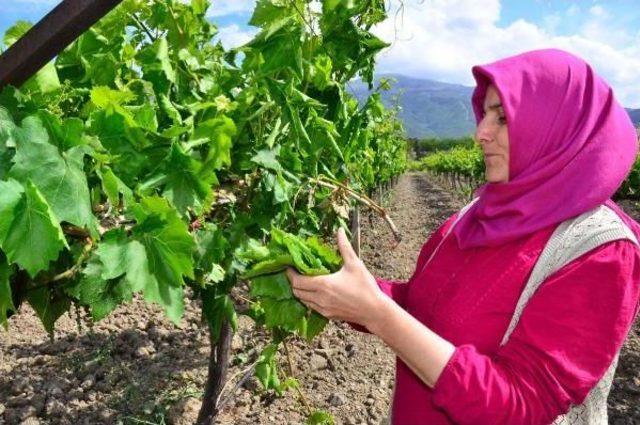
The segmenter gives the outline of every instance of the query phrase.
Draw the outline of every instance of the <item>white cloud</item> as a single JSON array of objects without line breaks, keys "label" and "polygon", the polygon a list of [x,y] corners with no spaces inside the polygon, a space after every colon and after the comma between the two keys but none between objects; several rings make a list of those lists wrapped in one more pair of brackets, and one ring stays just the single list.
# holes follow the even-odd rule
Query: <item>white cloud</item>
[{"label": "white cloud", "polygon": [[590,8],[589,11],[590,14],[596,17],[608,17],[609,15],[607,11],[600,5],[595,5]]},{"label": "white cloud", "polygon": [[255,6],[256,0],[214,0],[211,5],[207,13],[207,17],[216,17],[234,14],[250,14],[253,10]]},{"label": "white cloud", "polygon": [[251,40],[258,31],[258,29],[243,30],[236,24],[230,25],[218,28],[218,36],[221,42],[225,49],[241,46]]},{"label": "white cloud", "polygon": [[[615,26],[615,20],[603,6],[593,5],[578,33],[568,36],[555,35],[554,28],[562,24],[561,15],[552,15],[539,26],[520,18],[506,27],[498,26],[500,15],[500,0],[405,0],[404,17],[393,18],[399,0],[392,0],[392,8],[389,14],[390,18],[376,27],[373,32],[393,45],[378,56],[378,72],[396,72],[418,77],[473,86],[475,82],[470,71],[473,65],[492,62],[501,58],[540,48],[555,47],[569,51],[585,59],[613,88],[617,98],[626,107],[640,108],[640,40],[640,32],[634,35]],[[579,14],[578,8],[569,7],[564,14],[568,16]]]},{"label": "white cloud", "polygon": [[633,40],[633,36],[626,31],[616,28],[616,19],[605,9],[601,5],[597,5],[590,8],[588,17],[580,27],[579,34],[586,39],[593,40],[597,40],[608,45],[615,46],[628,46]]},{"label": "white cloud", "polygon": [[578,5],[574,4],[572,4],[567,10],[566,12],[567,16],[575,16],[580,12],[580,8]]},{"label": "white cloud", "polygon": [[544,30],[550,33],[555,33],[558,28],[562,22],[562,13],[557,12],[550,15],[548,15],[543,18],[544,26],[543,25]]}]

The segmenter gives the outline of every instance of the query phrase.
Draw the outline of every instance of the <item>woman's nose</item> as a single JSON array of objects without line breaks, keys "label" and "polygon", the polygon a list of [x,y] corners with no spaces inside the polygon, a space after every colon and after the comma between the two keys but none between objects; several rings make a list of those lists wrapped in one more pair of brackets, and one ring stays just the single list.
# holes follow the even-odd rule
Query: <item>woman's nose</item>
[{"label": "woman's nose", "polygon": [[493,140],[493,136],[491,126],[487,124],[484,118],[478,125],[476,129],[475,138],[478,143],[482,145],[489,142]]}]

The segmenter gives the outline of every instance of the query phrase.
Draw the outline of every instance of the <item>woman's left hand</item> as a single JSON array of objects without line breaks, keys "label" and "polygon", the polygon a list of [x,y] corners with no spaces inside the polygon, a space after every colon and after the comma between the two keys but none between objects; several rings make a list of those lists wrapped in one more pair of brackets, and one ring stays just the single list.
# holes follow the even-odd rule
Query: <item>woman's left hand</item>
[{"label": "woman's left hand", "polygon": [[305,276],[298,273],[292,268],[288,268],[286,273],[291,283],[293,293],[301,302],[329,319],[348,321],[368,327],[378,320],[382,305],[390,300],[380,289],[374,277],[368,270],[352,248],[343,229],[339,228],[337,235],[338,247],[343,260],[343,265],[340,270],[332,274],[313,276]]}]

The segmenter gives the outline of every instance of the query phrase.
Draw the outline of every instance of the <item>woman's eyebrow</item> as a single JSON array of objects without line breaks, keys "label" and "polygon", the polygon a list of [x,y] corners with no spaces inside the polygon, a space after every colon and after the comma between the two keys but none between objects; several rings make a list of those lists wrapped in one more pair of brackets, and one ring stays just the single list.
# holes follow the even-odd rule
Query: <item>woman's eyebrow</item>
[{"label": "woman's eyebrow", "polygon": [[492,105],[491,105],[486,108],[485,111],[488,109],[496,109],[503,106],[502,105],[501,103],[497,103]]}]

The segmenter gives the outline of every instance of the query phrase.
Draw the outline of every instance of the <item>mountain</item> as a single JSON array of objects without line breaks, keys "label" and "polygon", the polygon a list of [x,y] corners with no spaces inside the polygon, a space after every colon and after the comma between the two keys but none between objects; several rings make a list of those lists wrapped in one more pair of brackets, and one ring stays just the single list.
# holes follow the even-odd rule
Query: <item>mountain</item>
[{"label": "mountain", "polygon": [[640,109],[633,109],[625,108],[635,126],[638,127],[640,124]]},{"label": "mountain", "polygon": [[[416,138],[437,137],[460,137],[474,134],[476,125],[471,105],[471,95],[474,88],[466,86],[410,77],[398,74],[383,74],[376,77],[374,81],[374,88],[378,85],[381,78],[391,78],[397,80],[391,84],[391,90],[381,92],[382,100],[386,107],[395,105],[394,97],[399,94],[399,104],[402,108],[398,115],[403,122],[408,137]],[[368,96],[369,92],[366,84],[359,80],[349,83],[350,92],[362,103]],[[640,109],[627,109],[632,120],[636,126],[640,125]]]},{"label": "mountain", "polygon": [[[414,78],[396,74],[386,74],[375,77],[374,88],[378,85],[380,78],[393,78],[398,81],[392,83],[391,90],[381,92],[383,104],[388,107],[394,104],[394,97],[399,94],[399,104],[402,108],[399,114],[408,136],[417,138],[434,137],[458,137],[468,134],[472,134],[475,130],[475,121],[471,107],[470,99],[473,88],[461,85],[438,82],[433,80]],[[352,94],[361,102],[368,97],[369,92],[366,84],[359,80],[349,84],[352,90]]]}]

